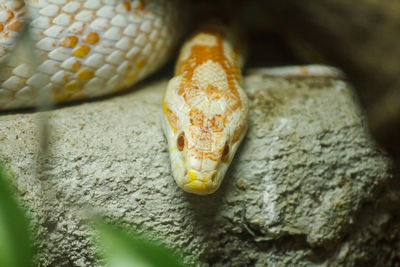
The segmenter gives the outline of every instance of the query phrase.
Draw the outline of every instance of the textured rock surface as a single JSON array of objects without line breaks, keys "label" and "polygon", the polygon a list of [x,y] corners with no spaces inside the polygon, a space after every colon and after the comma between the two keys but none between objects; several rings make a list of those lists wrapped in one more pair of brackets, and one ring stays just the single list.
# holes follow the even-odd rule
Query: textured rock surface
[{"label": "textured rock surface", "polygon": [[49,156],[37,167],[38,154],[37,113],[0,115],[0,157],[5,160],[12,171],[15,183],[38,228],[41,242],[39,260],[44,265],[88,265],[93,263],[95,250],[90,241],[88,229],[81,220],[93,212],[101,212],[111,221],[117,221],[131,228],[149,231],[155,239],[162,240],[166,245],[184,249],[187,264],[235,266],[277,264],[295,264],[299,266],[330,264],[395,263],[399,258],[399,232],[396,226],[400,219],[393,211],[399,200],[398,185],[391,179],[389,159],[374,145],[365,129],[364,120],[350,87],[335,74],[329,71],[322,75],[299,76],[294,73],[303,69],[257,69],[250,71],[244,81],[251,104],[251,119],[249,131],[219,191],[211,196],[202,197],[185,193],[176,186],[171,175],[166,145],[160,126],[161,98],[167,81],[163,80],[144,85],[131,93],[103,100],[66,107],[49,112],[51,130]]}]

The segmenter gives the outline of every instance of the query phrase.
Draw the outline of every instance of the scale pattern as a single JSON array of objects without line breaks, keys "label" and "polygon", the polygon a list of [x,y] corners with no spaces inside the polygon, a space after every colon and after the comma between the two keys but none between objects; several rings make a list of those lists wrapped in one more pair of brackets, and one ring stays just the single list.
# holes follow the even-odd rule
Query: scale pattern
[{"label": "scale pattern", "polygon": [[218,189],[238,147],[246,132],[248,123],[248,102],[245,93],[241,87],[241,75],[240,70],[242,63],[240,44],[238,36],[232,29],[216,24],[202,28],[189,39],[182,48],[176,67],[176,75],[169,83],[163,99],[163,105],[165,117],[165,130],[169,145],[170,156],[173,174],[178,185],[187,192],[203,195],[213,193]]},{"label": "scale pattern", "polygon": [[[166,61],[177,38],[179,28],[176,1],[164,1],[160,0],[146,1],[90,0],[41,0],[21,1],[0,1],[0,60],[2,64],[2,72],[0,76],[0,110],[34,107],[37,96],[44,97],[51,102],[57,103],[99,96],[125,89],[151,73]],[[16,44],[24,24],[29,22],[32,47],[18,49]],[[30,60],[27,52],[31,52],[33,58],[39,61]]]}]

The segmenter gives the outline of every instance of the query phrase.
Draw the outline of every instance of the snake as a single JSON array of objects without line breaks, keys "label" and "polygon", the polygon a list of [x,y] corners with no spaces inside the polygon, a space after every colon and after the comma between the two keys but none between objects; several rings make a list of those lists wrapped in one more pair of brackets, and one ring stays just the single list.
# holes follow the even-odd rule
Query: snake
[{"label": "snake", "polygon": [[[151,0],[85,0],[14,0],[0,2],[0,110],[11,110],[35,107],[40,102],[56,104],[108,95],[128,88],[155,72],[171,57],[180,38],[183,29],[181,1]],[[174,77],[169,81],[162,100],[163,120],[162,124],[167,141],[172,173],[177,185],[186,192],[202,195],[211,194],[219,188],[231,162],[248,129],[248,100],[241,86],[241,71],[244,60],[239,32],[236,27],[214,22],[200,27],[182,46],[176,64]]]},{"label": "snake", "polygon": [[237,39],[239,35],[222,26],[209,24],[199,29],[183,46],[177,61],[175,75],[169,82],[163,100],[164,122],[173,173],[176,183],[187,192],[203,195],[215,192],[219,187],[237,149],[244,136],[248,126],[248,103],[246,95],[241,86],[241,76],[240,69],[243,62],[240,51],[240,43]]}]

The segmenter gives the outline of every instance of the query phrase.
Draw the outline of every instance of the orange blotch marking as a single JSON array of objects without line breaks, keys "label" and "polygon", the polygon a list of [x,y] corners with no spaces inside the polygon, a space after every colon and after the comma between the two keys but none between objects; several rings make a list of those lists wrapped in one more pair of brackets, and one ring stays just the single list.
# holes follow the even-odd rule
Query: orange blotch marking
[{"label": "orange blotch marking", "polygon": [[202,155],[202,153],[204,157],[204,153],[212,153],[212,133],[204,131],[199,131],[201,132],[193,132],[192,135],[192,139],[196,140],[197,141],[191,144],[188,144],[188,149],[189,149],[194,152],[198,155]]},{"label": "orange blotch marking", "polygon": [[98,33],[94,32],[89,32],[89,33],[85,35],[82,39],[83,42],[88,43],[93,45],[97,43],[100,39],[100,37]]},{"label": "orange blotch marking", "polygon": [[7,15],[5,22],[7,23],[11,21],[14,17],[15,16],[13,12],[11,11],[6,11]]},{"label": "orange blotch marking", "polygon": [[21,8],[25,7],[25,1],[19,1],[19,5],[14,9],[18,10],[23,9]]},{"label": "orange blotch marking", "polygon": [[145,6],[145,4],[143,0],[139,0],[134,7],[135,10],[144,10]]},{"label": "orange blotch marking", "polygon": [[76,36],[67,36],[61,40],[59,44],[62,46],[69,48],[74,48],[77,44],[79,40]]},{"label": "orange blotch marking", "polygon": [[125,71],[122,73],[131,73],[133,68],[133,65],[130,63],[128,63],[128,64]]},{"label": "orange blotch marking", "polygon": [[70,76],[69,74],[65,73],[63,78],[64,82],[67,82],[69,80]]},{"label": "orange blotch marking", "polygon": [[199,110],[195,108],[192,108],[189,113],[190,121],[193,126],[203,127],[204,121],[204,114]]},{"label": "orange blotch marking", "polygon": [[205,132],[202,133],[193,137],[193,138],[197,140],[196,146],[192,146],[188,147],[196,156],[198,159],[202,159],[207,158],[214,161],[218,161],[221,159],[221,155],[223,150],[222,148],[218,150],[212,151],[211,138],[212,134]]},{"label": "orange blotch marking", "polygon": [[217,114],[212,117],[207,119],[206,122],[206,128],[213,132],[222,132],[225,126],[225,117],[219,114]]},{"label": "orange blotch marking", "polygon": [[199,95],[195,92],[200,89],[196,86],[192,84],[192,82],[185,79],[182,79],[182,80],[177,90],[177,93],[184,96],[185,100],[188,100],[186,95],[189,94],[190,96],[194,96]]},{"label": "orange blotch marking", "polygon": [[74,72],[78,70],[82,65],[82,64],[81,62],[77,60],[78,61],[75,61],[73,65],[72,65],[70,69],[67,70]]},{"label": "orange blotch marking", "polygon": [[70,95],[69,93],[68,93],[64,90],[58,87],[53,87],[52,89],[54,96],[54,100],[56,103],[65,101],[69,99]]},{"label": "orange blotch marking", "polygon": [[93,70],[89,69],[82,69],[82,70],[78,72],[75,76],[76,79],[83,81],[87,81],[89,80],[94,76],[95,72]]},{"label": "orange blotch marking", "polygon": [[71,94],[64,93],[60,93],[56,95],[55,94],[54,100],[57,104],[59,102],[63,102],[69,99],[70,95]]},{"label": "orange blotch marking", "polygon": [[309,74],[309,70],[306,66],[302,66],[300,70],[301,70],[301,75],[306,76]]},{"label": "orange blotch marking", "polygon": [[78,81],[74,80],[73,80],[69,82],[64,86],[64,90],[68,93],[70,94],[77,93],[82,90],[83,86],[83,84]]},{"label": "orange blotch marking", "polygon": [[133,72],[127,75],[124,81],[124,83],[128,86],[132,85],[136,80],[138,76],[138,72],[136,71]]},{"label": "orange blotch marking", "polygon": [[238,94],[237,89],[236,91],[228,90],[230,91],[226,91],[222,94],[225,99],[226,99],[227,103],[227,109],[232,112],[238,108],[239,108],[243,105],[242,104],[240,100],[240,96]]},{"label": "orange blotch marking", "polygon": [[131,9],[131,5],[129,1],[123,1],[122,4],[127,11],[130,11]]},{"label": "orange blotch marking", "polygon": [[214,161],[218,161],[220,158],[220,154],[222,153],[218,152],[202,152],[202,156],[203,158],[207,158]]},{"label": "orange blotch marking", "polygon": [[135,66],[139,69],[142,69],[145,65],[147,61],[145,58],[142,58],[138,59]]},{"label": "orange blotch marking", "polygon": [[76,49],[74,50],[72,54],[75,56],[83,58],[83,57],[88,56],[86,55],[90,52],[91,48],[89,46],[85,45],[81,45]]},{"label": "orange blotch marking", "polygon": [[4,29],[4,25],[2,24],[0,24],[0,31],[3,31]]},{"label": "orange blotch marking", "polygon": [[225,118],[222,114],[217,114],[211,117],[206,117],[203,112],[195,108],[194,108],[189,111],[190,123],[194,126],[196,126],[207,132],[220,132],[224,129],[225,123]]},{"label": "orange blotch marking", "polygon": [[82,92],[79,92],[75,94],[70,97],[70,100],[76,100],[83,99],[88,97],[88,95]]},{"label": "orange blotch marking", "polygon": [[9,37],[9,32],[7,31],[0,34],[0,40],[3,39],[5,39]]},{"label": "orange blotch marking", "polygon": [[210,28],[205,28],[192,36],[191,40],[193,40],[196,35],[200,33],[204,33],[212,35],[217,39],[217,45],[192,44],[189,57],[185,60],[178,62],[176,70],[176,75],[182,75],[183,79],[177,91],[179,95],[184,95],[185,101],[189,103],[192,94],[188,91],[198,90],[195,84],[193,84],[192,80],[195,69],[202,64],[210,60],[219,64],[223,69],[226,75],[228,86],[228,90],[221,91],[212,85],[202,90],[213,99],[216,99],[223,96],[227,99],[228,103],[226,116],[242,106],[242,104],[238,90],[238,87],[240,83],[240,71],[238,67],[230,62],[225,56],[223,44],[224,38],[223,32]]},{"label": "orange blotch marking", "polygon": [[22,24],[20,20],[16,20],[14,21],[8,25],[7,24],[7,29],[13,31],[17,31],[21,28]]},{"label": "orange blotch marking", "polygon": [[207,96],[212,100],[219,99],[222,97],[223,93],[223,92],[216,87],[212,85],[210,85],[202,91],[206,92]]},{"label": "orange blotch marking", "polygon": [[86,28],[87,24],[84,23],[84,24],[79,25],[79,27],[73,28],[69,28],[69,32],[75,34],[79,35],[83,35],[84,32]]},{"label": "orange blotch marking", "polygon": [[175,133],[176,131],[178,122],[178,118],[176,114],[163,102],[162,107],[163,105],[164,113],[165,113],[169,123]]},{"label": "orange blotch marking", "polygon": [[232,145],[238,141],[239,141],[240,137],[243,132],[247,127],[248,124],[247,119],[247,117],[243,124],[239,125],[235,130],[231,138],[231,143]]},{"label": "orange blotch marking", "polygon": [[26,17],[26,11],[24,10],[22,11],[20,11],[17,15],[18,18],[22,18]]}]

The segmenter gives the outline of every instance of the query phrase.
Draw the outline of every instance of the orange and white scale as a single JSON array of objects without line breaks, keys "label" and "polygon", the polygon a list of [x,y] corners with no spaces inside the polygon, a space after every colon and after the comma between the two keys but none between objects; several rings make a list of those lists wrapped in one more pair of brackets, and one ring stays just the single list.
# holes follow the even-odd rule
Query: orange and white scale
[{"label": "orange and white scale", "polygon": [[[128,87],[150,74],[165,62],[177,41],[183,25],[182,16],[185,12],[181,5],[183,1],[167,0],[13,0],[0,2],[0,110],[34,107],[41,103],[59,103],[105,95]],[[241,55],[239,37],[235,32],[223,26],[210,24],[193,35],[183,46],[176,67],[176,75],[169,83],[163,101],[165,113],[165,130],[168,141],[173,174],[178,185],[188,192],[199,194],[208,194],[217,190],[240,143],[246,132],[248,121],[248,107],[246,95],[240,86],[241,80],[240,70],[243,61]],[[29,35],[21,33],[28,22]]]},{"label": "orange and white scale", "polygon": [[247,130],[248,122],[248,101],[245,93],[241,87],[241,69],[243,61],[239,35],[232,29],[219,25],[211,24],[200,29],[184,44],[177,61],[175,75],[169,82],[163,100],[164,118],[164,130],[167,137],[173,174],[178,185],[187,192],[203,195],[215,192],[219,187],[234,155]]},{"label": "orange and white scale", "polygon": [[[47,102],[54,103],[66,102],[84,98],[89,98],[108,94],[127,88],[154,71],[168,59],[182,24],[179,20],[180,7],[178,1],[151,0],[29,0],[13,0],[9,1],[0,1],[0,61],[2,68],[0,78],[0,110],[34,107],[38,97],[47,98]],[[18,47],[17,42],[23,27],[26,22],[30,22],[29,29],[32,42],[22,42],[25,47]]]}]

